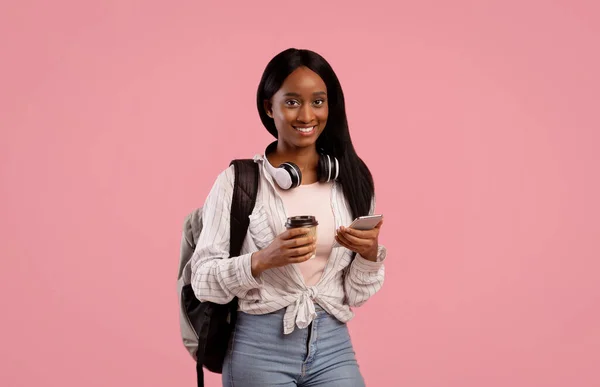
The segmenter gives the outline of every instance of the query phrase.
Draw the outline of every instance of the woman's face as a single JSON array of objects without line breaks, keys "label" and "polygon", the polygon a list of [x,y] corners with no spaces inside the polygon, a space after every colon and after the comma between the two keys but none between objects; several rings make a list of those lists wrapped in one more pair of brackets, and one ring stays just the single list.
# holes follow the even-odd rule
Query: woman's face
[{"label": "woman's face", "polygon": [[281,87],[269,101],[265,101],[265,109],[268,115],[273,118],[278,134],[278,141],[291,148],[302,148],[315,146],[317,139],[325,128],[328,116],[328,103],[326,85],[319,75],[305,67],[299,67],[287,77]]}]

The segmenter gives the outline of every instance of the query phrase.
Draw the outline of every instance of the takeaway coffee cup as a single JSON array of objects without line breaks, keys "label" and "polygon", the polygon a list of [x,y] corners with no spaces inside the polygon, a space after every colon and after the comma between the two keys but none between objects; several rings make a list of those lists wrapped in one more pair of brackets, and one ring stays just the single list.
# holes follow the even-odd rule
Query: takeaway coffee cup
[{"label": "takeaway coffee cup", "polygon": [[312,236],[316,238],[317,234],[317,230],[318,222],[314,216],[294,216],[288,218],[285,225],[286,229],[299,228],[308,228],[310,231],[306,234],[298,236],[299,237],[308,236]]}]

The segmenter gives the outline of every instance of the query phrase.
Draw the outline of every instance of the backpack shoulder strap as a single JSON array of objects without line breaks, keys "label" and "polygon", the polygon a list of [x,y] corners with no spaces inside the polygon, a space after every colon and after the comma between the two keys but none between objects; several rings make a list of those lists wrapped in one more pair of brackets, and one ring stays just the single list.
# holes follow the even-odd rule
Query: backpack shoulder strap
[{"label": "backpack shoulder strap", "polygon": [[229,164],[234,166],[235,174],[234,186],[231,209],[230,232],[230,257],[239,256],[242,245],[246,235],[249,224],[249,216],[252,212],[256,202],[258,188],[259,176],[258,164],[253,159],[236,159]]}]

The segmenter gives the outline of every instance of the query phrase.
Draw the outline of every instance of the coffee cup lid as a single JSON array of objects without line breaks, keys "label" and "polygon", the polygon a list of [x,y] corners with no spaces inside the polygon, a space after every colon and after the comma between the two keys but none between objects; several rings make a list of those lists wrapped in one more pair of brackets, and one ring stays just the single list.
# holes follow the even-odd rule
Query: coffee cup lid
[{"label": "coffee cup lid", "polygon": [[285,226],[288,228],[309,227],[313,227],[319,225],[315,217],[316,216],[304,215],[302,216],[297,216],[289,217],[286,222]]}]

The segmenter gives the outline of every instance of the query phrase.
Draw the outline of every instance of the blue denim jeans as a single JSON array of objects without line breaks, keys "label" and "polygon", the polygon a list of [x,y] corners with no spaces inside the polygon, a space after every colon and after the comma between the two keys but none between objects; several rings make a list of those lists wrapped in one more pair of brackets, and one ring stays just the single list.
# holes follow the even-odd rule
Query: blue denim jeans
[{"label": "blue denim jeans", "polygon": [[346,324],[340,322],[317,306],[317,316],[309,327],[305,329],[296,328],[290,335],[283,335],[283,317],[285,310],[263,315],[251,315],[239,311],[235,329],[231,338],[228,352],[224,364],[222,379],[224,387],[264,387],[277,386],[286,387],[290,386],[315,387],[364,387],[365,383],[359,369]]}]

